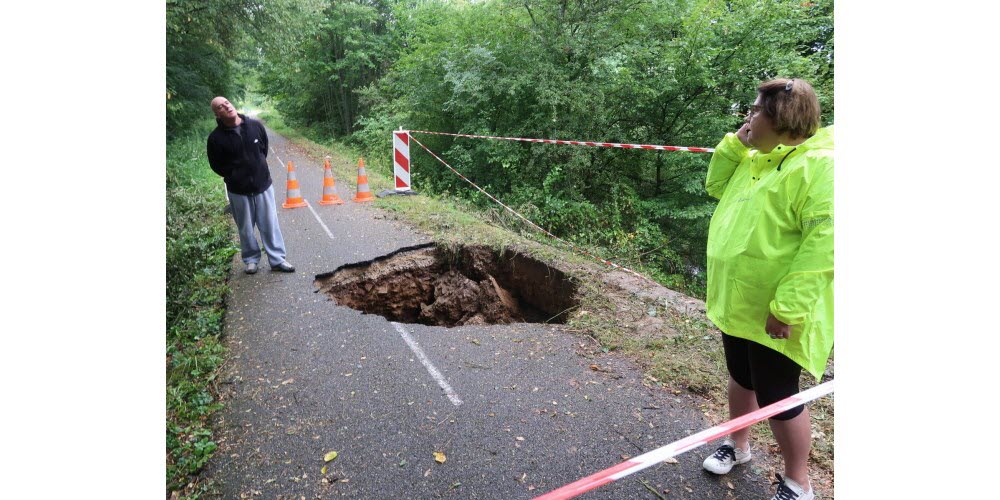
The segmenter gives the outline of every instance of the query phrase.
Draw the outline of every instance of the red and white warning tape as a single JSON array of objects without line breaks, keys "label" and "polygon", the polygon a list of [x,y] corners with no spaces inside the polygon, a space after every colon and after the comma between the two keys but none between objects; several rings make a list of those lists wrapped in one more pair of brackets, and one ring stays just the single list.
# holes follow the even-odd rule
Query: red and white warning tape
[{"label": "red and white warning tape", "polygon": [[638,149],[710,153],[714,153],[714,148],[686,147],[657,145],[630,144],[589,141],[575,141],[543,139],[488,136],[437,132],[414,130],[410,130],[409,133],[422,133],[448,136],[491,139],[555,144],[578,145],[630,149]]},{"label": "red and white warning tape", "polygon": [[533,500],[555,500],[568,499],[627,476],[707,443],[787,410],[829,394],[834,391],[834,381],[831,380],[755,411],[631,459],[537,497]]},{"label": "red and white warning tape", "polygon": [[658,285],[659,283],[633,270],[596,256],[557,236],[539,226],[517,212],[481,188],[469,179],[452,167],[432,151],[411,135],[410,138],[436,159],[453,172],[489,198],[503,207],[508,211],[528,224],[556,240],[568,246],[578,252],[601,262],[611,267],[625,271],[650,282]]}]

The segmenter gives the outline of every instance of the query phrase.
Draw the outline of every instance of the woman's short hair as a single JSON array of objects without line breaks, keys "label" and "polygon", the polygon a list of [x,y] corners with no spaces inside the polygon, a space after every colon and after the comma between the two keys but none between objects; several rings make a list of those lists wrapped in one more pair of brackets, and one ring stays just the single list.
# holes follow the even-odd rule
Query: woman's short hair
[{"label": "woman's short hair", "polygon": [[783,79],[779,78],[768,81],[759,85],[757,89],[760,96],[760,104],[763,112],[771,119],[775,132],[788,134],[793,138],[811,137],[820,126],[820,105],[814,89],[806,80],[798,79]]}]

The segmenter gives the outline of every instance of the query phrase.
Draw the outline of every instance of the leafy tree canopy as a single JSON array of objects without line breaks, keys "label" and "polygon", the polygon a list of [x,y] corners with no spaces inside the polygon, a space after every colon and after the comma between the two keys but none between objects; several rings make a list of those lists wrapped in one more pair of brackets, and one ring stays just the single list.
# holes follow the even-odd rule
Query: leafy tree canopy
[{"label": "leafy tree canopy", "polygon": [[[373,156],[390,156],[390,131],[399,128],[491,135],[711,147],[742,122],[741,112],[753,101],[758,83],[777,76],[809,79],[820,95],[825,124],[833,123],[833,0],[493,0],[471,1],[419,0],[318,0],[311,2],[176,1],[168,2],[168,94],[168,118],[182,123],[192,102],[202,107],[213,93],[239,92],[254,68],[262,89],[290,123],[358,144]],[[703,268],[707,222],[716,204],[703,191],[708,154],[606,149],[423,136],[418,138],[473,180],[544,227],[569,240],[614,249],[613,255],[627,265],[640,263],[664,282],[698,292],[697,268]],[[417,189],[453,193],[485,206],[491,203],[428,156],[413,154],[413,180]]]}]

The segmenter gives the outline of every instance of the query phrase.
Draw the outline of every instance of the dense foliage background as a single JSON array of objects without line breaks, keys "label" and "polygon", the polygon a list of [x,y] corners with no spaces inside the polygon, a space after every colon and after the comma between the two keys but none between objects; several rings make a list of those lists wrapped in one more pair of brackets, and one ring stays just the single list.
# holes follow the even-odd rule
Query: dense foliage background
[{"label": "dense foliage background", "polygon": [[[240,1],[168,3],[176,7],[168,24],[168,120],[180,124],[191,108],[199,111],[215,92],[237,100],[254,80],[289,124],[359,145],[373,158],[391,158],[390,131],[398,128],[489,135],[713,147],[726,132],[737,128],[759,82],[778,76],[810,79],[821,96],[825,124],[833,123],[833,1],[769,0],[488,0],[475,2],[435,0],[330,0],[257,4]],[[707,154],[607,149],[448,138],[424,135],[416,137],[469,177],[537,223],[574,242],[615,250],[609,253],[626,265],[639,265],[665,283],[697,294],[708,222],[715,203],[703,193]],[[419,190],[465,197],[485,206],[491,203],[417,148],[413,154],[413,186]]]}]

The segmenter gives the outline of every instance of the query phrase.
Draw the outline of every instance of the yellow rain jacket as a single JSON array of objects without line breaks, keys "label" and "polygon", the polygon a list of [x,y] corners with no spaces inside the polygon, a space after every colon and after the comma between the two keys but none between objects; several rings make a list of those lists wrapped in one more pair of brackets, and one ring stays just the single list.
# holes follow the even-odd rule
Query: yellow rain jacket
[{"label": "yellow rain jacket", "polygon": [[[822,129],[798,146],[780,145],[767,154],[743,146],[734,133],[728,133],[716,148],[707,173],[706,186],[708,194],[720,200],[711,220],[707,248],[707,315],[725,334],[750,340],[780,352],[800,365],[819,380],[833,346],[834,202],[833,180],[834,176],[833,126]],[[782,322],[790,325],[790,338],[782,340],[771,339],[764,329],[769,312]]]}]

